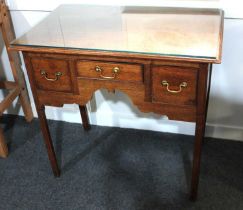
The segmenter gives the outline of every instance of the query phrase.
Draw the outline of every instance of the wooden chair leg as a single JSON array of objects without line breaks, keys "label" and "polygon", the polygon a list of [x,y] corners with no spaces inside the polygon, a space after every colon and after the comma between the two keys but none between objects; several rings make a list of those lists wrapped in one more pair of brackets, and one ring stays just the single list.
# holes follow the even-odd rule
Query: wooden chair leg
[{"label": "wooden chair leg", "polygon": [[[23,108],[26,120],[29,122],[33,119],[33,115],[28,96],[26,86],[25,79],[21,67],[21,61],[19,56],[17,52],[10,51],[9,48],[10,44],[15,38],[14,30],[13,27],[9,10],[4,0],[1,0],[0,3],[0,30],[6,49],[10,64],[13,77],[15,82],[4,81],[0,82],[0,88],[12,90],[5,99],[1,102],[0,113],[2,114],[4,110],[6,110],[15,98],[18,96],[20,97],[20,102]],[[4,141],[3,131],[0,127],[0,157],[6,157],[8,153],[7,146]]]},{"label": "wooden chair leg", "polygon": [[21,105],[22,106],[26,121],[29,122],[31,122],[33,118],[33,114],[32,109],[30,103],[30,102],[26,88],[22,90],[21,91],[19,97]]},{"label": "wooden chair leg", "polygon": [[45,109],[44,107],[42,108],[37,109],[38,117],[39,115],[40,124],[46,147],[53,172],[54,176],[58,177],[60,176],[60,172],[57,161],[53,145],[49,130],[47,121],[45,113]]},{"label": "wooden chair leg", "polygon": [[5,158],[8,156],[8,148],[5,142],[3,133],[3,129],[1,127],[0,130],[0,157]]},{"label": "wooden chair leg", "polygon": [[79,109],[80,111],[83,124],[83,127],[85,131],[90,130],[91,126],[90,127],[89,119],[86,106],[83,106],[79,105]]}]

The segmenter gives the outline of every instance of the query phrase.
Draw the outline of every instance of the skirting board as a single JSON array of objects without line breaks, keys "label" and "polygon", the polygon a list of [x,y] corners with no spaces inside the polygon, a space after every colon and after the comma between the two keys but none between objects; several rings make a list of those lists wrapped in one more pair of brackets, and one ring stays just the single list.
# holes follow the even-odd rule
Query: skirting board
[{"label": "skirting board", "polygon": [[[169,120],[164,117],[158,119],[157,114],[155,118],[151,117],[151,113],[148,117],[140,117],[136,116],[131,113],[111,112],[109,110],[105,110],[93,112],[90,111],[90,107],[88,106],[90,120],[91,124],[95,125],[116,127],[127,128],[132,128],[137,129],[157,131],[173,133],[178,133],[188,135],[194,135],[195,131],[195,123],[182,122]],[[243,141],[243,127],[229,126],[222,125],[218,124],[213,124],[207,123],[205,136],[214,138],[223,139]],[[46,108],[46,114],[48,119],[70,122],[75,123],[81,123],[81,119],[79,111],[78,106],[72,105],[65,105],[63,108],[49,107]],[[37,115],[34,103],[31,103],[35,118]],[[18,114],[24,116],[21,109]],[[15,114],[12,109],[9,113]]]}]

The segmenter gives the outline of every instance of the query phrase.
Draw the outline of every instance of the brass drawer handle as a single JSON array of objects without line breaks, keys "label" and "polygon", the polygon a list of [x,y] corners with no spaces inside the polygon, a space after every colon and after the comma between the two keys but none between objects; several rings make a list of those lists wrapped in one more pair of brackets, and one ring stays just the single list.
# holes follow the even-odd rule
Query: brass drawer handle
[{"label": "brass drawer handle", "polygon": [[114,67],[112,71],[113,76],[104,76],[102,73],[103,69],[99,66],[96,66],[95,69],[95,71],[101,73],[98,75],[102,78],[107,79],[115,79],[117,75],[120,71],[119,67]]},{"label": "brass drawer handle", "polygon": [[179,86],[179,90],[170,90],[169,87],[169,83],[165,80],[164,79],[161,83],[162,86],[166,86],[168,92],[173,93],[173,94],[180,93],[182,90],[182,88],[186,88],[187,86],[187,82],[182,82]]},{"label": "brass drawer handle", "polygon": [[62,72],[56,72],[55,74],[55,78],[48,78],[48,74],[44,71],[46,70],[41,70],[40,73],[43,77],[44,76],[47,81],[52,81],[53,82],[58,80],[61,75],[62,77]]}]

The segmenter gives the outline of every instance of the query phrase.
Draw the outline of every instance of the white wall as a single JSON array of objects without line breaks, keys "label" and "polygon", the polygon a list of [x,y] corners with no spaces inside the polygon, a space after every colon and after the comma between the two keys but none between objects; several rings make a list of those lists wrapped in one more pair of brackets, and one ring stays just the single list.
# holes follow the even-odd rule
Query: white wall
[{"label": "white wall", "polygon": [[[116,5],[151,5],[174,6],[207,7],[211,7],[224,8],[226,17],[225,24],[223,50],[223,62],[219,65],[214,65],[212,84],[206,133],[207,136],[230,139],[243,140],[243,95],[241,90],[243,89],[243,18],[243,14],[241,10],[240,1],[234,0],[229,1],[225,0],[196,0],[192,1],[180,0],[176,1],[140,0],[119,0],[115,1],[107,0],[47,0],[38,1],[24,0],[8,0],[17,37],[21,35],[46,16],[52,10],[62,3],[79,3]],[[114,95],[110,94],[105,91],[99,91],[95,93],[95,100],[92,101],[89,109],[92,124],[134,128],[188,134],[193,135],[195,126],[193,123],[189,123],[173,121],[169,121],[164,117],[153,114],[143,114],[135,107],[127,96],[119,92]],[[57,108],[47,108],[47,118],[74,122],[80,122],[80,116],[76,105],[66,105],[63,109]],[[6,77],[11,79],[11,76],[7,70],[9,66],[4,48],[1,52],[1,59],[5,72],[0,74],[1,77]],[[16,113],[16,110],[10,110],[11,113]],[[21,110],[18,114],[23,114]],[[31,96],[32,104],[33,106],[33,100]],[[0,41],[0,47],[2,46]]]}]

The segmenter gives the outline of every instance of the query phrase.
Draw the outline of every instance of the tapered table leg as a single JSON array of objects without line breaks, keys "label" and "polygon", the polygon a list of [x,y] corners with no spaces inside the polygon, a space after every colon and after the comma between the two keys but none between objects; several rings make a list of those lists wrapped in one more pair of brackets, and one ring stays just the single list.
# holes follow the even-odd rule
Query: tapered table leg
[{"label": "tapered table leg", "polygon": [[60,176],[60,172],[56,158],[56,157],[52,141],[49,130],[45,113],[45,109],[44,107],[42,108],[37,109],[38,115],[39,116],[40,124],[41,128],[45,143],[47,149],[48,155],[51,165],[54,175],[54,176],[58,177]]},{"label": "tapered table leg", "polygon": [[201,155],[203,141],[204,137],[205,125],[205,117],[204,115],[197,118],[196,126],[195,139],[194,149],[193,160],[192,174],[191,183],[191,193],[190,197],[192,201],[195,201],[197,199],[197,195],[199,180],[200,169]]},{"label": "tapered table leg", "polygon": [[83,106],[79,105],[79,108],[81,115],[83,126],[84,129],[86,130],[90,130],[91,127],[90,126],[89,119],[86,106]]},{"label": "tapered table leg", "polygon": [[204,137],[206,120],[207,104],[208,96],[209,92],[207,90],[208,69],[208,65],[206,64],[202,64],[199,72],[198,85],[198,89],[197,96],[198,94],[197,103],[197,114],[196,119],[195,140],[194,146],[193,163],[192,167],[191,188],[191,192],[190,197],[192,201],[195,201],[197,198],[199,179],[200,166],[202,147]]}]

